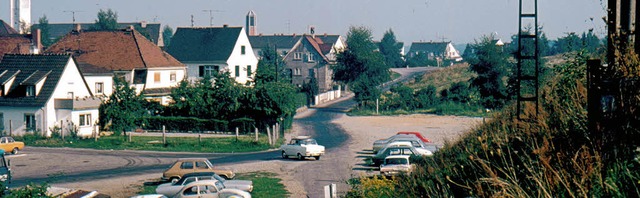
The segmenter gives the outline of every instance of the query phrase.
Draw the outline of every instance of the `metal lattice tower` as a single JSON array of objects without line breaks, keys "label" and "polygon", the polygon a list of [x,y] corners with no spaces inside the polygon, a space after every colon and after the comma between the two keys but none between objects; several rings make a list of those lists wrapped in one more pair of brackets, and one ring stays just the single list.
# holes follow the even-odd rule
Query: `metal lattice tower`
[{"label": "metal lattice tower", "polygon": [[[538,28],[538,19],[537,0],[519,0],[519,19],[518,42],[518,48],[516,56],[517,60],[517,80],[516,84],[517,98],[517,118],[520,120],[527,120],[532,121],[537,119],[539,104],[539,69]],[[535,113],[526,112],[527,107],[535,107]]]}]

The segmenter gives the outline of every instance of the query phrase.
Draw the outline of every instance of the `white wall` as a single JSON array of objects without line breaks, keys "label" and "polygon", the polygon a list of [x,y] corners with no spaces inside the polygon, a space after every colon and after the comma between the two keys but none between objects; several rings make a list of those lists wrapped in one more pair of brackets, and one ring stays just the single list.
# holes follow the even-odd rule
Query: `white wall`
[{"label": "white wall", "polygon": [[[253,49],[245,32],[244,27],[240,34],[232,52],[227,62],[228,67],[232,78],[235,78],[236,81],[241,84],[245,84],[246,82],[251,80],[255,75],[257,68],[258,59],[257,59]],[[240,75],[236,78],[235,69],[236,65],[240,66]],[[250,65],[252,73],[250,76],[247,76],[247,66]],[[245,55],[241,54],[241,47],[245,45]]]},{"label": "white wall", "polygon": [[[99,76],[95,76],[91,75],[93,76],[85,76],[85,81],[87,82],[89,89],[90,89],[94,96],[108,96],[112,94],[113,92],[113,78],[111,75]],[[96,87],[96,83],[98,82],[102,82],[103,84],[103,93],[101,94],[97,94],[95,89]]]},{"label": "white wall", "polygon": [[182,62],[187,65],[186,71],[187,73],[186,78],[191,82],[196,82],[200,79],[199,74],[199,66],[202,65],[217,65],[220,67],[220,71],[224,71],[229,69],[227,63],[220,61],[216,61],[214,62],[190,62],[188,63]]},{"label": "white wall", "polygon": [[68,98],[67,96],[68,92],[73,92],[74,97],[79,97],[81,98],[86,96],[90,96],[90,90],[87,89],[87,86],[74,62],[70,58],[64,71],[60,79],[52,96],[52,98],[56,98],[61,99]]},{"label": "white wall", "polygon": [[[187,70],[183,67],[177,67],[175,68],[149,68],[148,70],[146,82],[146,88],[163,88],[174,87],[178,86],[180,82],[185,78],[185,70]],[[170,81],[170,76],[172,72],[176,72],[176,81]],[[160,73],[160,82],[155,82],[155,77],[156,73]],[[197,76],[197,70],[196,73]]]},{"label": "white wall", "polygon": [[[24,120],[24,114],[28,113],[35,114],[36,118],[42,117],[42,113],[39,108],[29,107],[8,107],[4,106],[0,108],[0,110],[3,114],[3,121],[5,129],[4,130],[7,134],[11,133],[13,135],[21,135],[25,134],[25,130],[26,128]],[[36,127],[40,129],[43,123],[36,119]],[[11,122],[11,129],[9,122]],[[13,131],[9,132],[10,128],[11,130]]]}]

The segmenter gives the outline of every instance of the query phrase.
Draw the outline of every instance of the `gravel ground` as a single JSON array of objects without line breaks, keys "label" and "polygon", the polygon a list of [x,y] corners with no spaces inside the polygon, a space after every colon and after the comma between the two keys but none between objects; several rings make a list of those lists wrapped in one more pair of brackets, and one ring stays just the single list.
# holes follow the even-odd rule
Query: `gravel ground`
[{"label": "gravel ground", "polygon": [[[442,145],[447,140],[456,140],[463,132],[467,131],[477,124],[482,123],[482,118],[477,118],[450,116],[422,115],[380,116],[370,116],[352,117],[344,115],[333,121],[333,122],[341,126],[351,137],[349,144],[349,152],[346,156],[357,156],[351,158],[352,175],[376,174],[374,170],[370,167],[363,166],[363,158],[359,156],[371,149],[372,144],[375,140],[388,137],[399,131],[418,131],[437,144]],[[93,190],[116,197],[125,197],[132,196],[144,182],[157,180],[162,174],[148,174],[92,181],[88,182],[60,183],[52,185],[58,187],[71,188],[87,190]],[[270,161],[268,162],[255,162],[233,165],[232,169],[239,173],[254,172],[269,172],[276,173],[293,197],[306,197],[306,193],[301,182],[293,177],[292,170],[305,163],[292,163],[292,161]],[[286,137],[294,136],[301,127],[294,124],[292,132]],[[304,111],[297,116],[306,116]]]}]

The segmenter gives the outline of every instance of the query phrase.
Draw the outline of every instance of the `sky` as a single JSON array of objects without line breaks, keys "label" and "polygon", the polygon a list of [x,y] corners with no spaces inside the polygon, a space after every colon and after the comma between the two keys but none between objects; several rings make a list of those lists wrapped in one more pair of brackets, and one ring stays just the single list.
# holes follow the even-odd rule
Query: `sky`
[{"label": "sky", "polygon": [[[405,42],[405,46],[417,41],[451,41],[455,44],[471,43],[485,35],[494,34],[506,41],[510,41],[510,36],[516,33],[518,28],[518,0],[31,0],[33,23],[45,14],[51,23],[71,23],[73,10],[77,22],[94,22],[99,9],[111,9],[117,12],[119,22],[136,22],[143,21],[160,23],[174,28],[191,26],[191,15],[193,15],[195,26],[210,26],[210,12],[204,10],[212,10],[213,25],[244,26],[246,14],[252,9],[257,15],[258,32],[266,35],[273,34],[307,33],[310,26],[315,27],[316,34],[339,34],[345,36],[350,26],[364,26],[370,29],[375,40],[380,40],[386,30],[392,29],[398,41]],[[606,0],[547,0],[538,2],[538,22],[547,36],[552,39],[564,36],[570,32],[580,33],[593,29],[598,35],[604,35],[606,31],[602,17],[606,15]],[[9,23],[9,0],[0,0],[0,18]]]}]

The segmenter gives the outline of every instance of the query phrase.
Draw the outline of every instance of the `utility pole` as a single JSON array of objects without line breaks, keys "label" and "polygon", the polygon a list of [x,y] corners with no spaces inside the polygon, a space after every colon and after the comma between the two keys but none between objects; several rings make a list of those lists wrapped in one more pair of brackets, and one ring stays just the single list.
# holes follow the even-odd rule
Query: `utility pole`
[{"label": "utility pole", "polygon": [[191,27],[194,27],[194,15],[191,15]]},{"label": "utility pole", "polygon": [[84,11],[76,10],[67,10],[62,12],[67,13],[72,13],[72,22],[74,25],[76,20],[75,18],[75,14],[78,12],[82,12]]},{"label": "utility pole", "polygon": [[221,10],[217,10],[209,9],[207,10],[201,10],[204,12],[208,12],[209,14],[210,22],[210,26],[213,26],[213,12],[225,12]]}]

